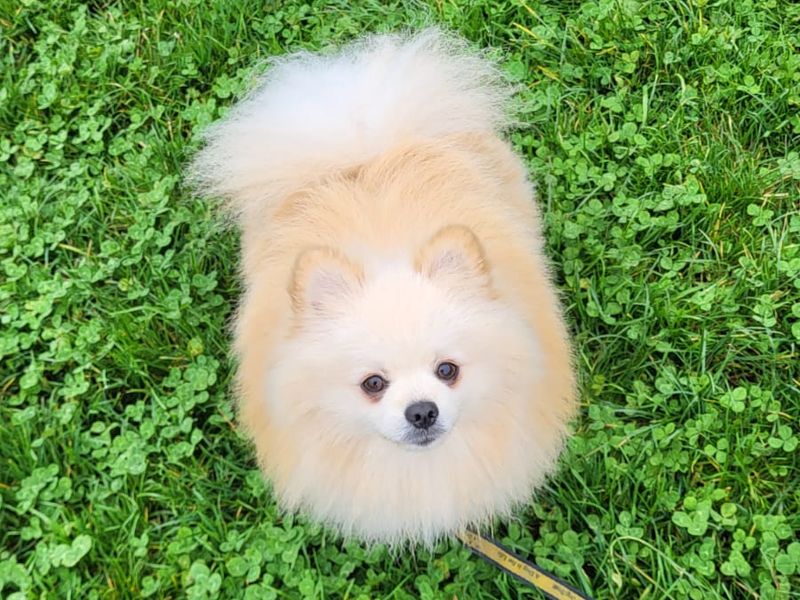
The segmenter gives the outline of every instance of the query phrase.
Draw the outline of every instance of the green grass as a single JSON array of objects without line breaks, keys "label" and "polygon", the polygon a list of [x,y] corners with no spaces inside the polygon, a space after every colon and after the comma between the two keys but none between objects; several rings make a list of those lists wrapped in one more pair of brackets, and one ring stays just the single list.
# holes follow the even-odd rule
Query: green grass
[{"label": "green grass", "polygon": [[549,243],[578,351],[583,411],[560,472],[517,521],[496,530],[506,544],[598,598],[787,598],[800,596],[800,356],[800,5],[786,0],[633,0],[494,2],[258,2],[196,1],[63,2],[0,0],[0,597],[9,598],[540,598],[454,543],[399,556],[341,541],[310,523],[277,513],[243,438],[234,430],[226,327],[238,293],[236,236],[215,226],[208,206],[190,200],[179,177],[203,127],[222,113],[270,55],[343,41],[365,31],[436,21],[504,54],[510,75],[525,86],[521,103],[528,126],[512,135],[538,183]]}]

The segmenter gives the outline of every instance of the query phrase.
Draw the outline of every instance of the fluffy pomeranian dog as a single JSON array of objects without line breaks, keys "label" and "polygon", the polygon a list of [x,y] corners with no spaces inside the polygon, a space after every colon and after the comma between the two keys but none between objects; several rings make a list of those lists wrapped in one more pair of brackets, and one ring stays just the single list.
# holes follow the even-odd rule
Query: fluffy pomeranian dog
[{"label": "fluffy pomeranian dog", "polygon": [[500,135],[510,124],[508,107],[512,92],[495,65],[460,39],[431,28],[416,34],[370,36],[332,54],[294,54],[274,62],[260,86],[207,131],[205,144],[190,168],[190,178],[203,195],[220,198],[241,229],[241,266],[245,289],[234,327],[240,423],[255,443],[258,459],[282,508],[303,512],[345,534],[370,542],[426,544],[512,512],[554,468],[576,405],[570,347],[557,296],[549,277],[534,192],[522,162]]}]

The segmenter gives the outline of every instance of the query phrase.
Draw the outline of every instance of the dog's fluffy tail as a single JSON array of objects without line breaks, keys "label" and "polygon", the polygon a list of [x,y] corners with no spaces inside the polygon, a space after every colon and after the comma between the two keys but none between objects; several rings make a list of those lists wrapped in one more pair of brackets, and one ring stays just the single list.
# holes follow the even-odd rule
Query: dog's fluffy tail
[{"label": "dog's fluffy tail", "polygon": [[331,55],[299,53],[275,60],[258,88],[233,108],[225,118],[205,131],[205,145],[189,167],[189,182],[204,196],[222,198],[229,213],[240,216],[279,202],[284,197],[317,177],[358,166],[396,145],[410,141],[436,138],[459,132],[499,132],[509,125],[508,103],[512,92],[494,63],[470,48],[466,41],[432,28],[413,35],[390,34],[367,37]]}]

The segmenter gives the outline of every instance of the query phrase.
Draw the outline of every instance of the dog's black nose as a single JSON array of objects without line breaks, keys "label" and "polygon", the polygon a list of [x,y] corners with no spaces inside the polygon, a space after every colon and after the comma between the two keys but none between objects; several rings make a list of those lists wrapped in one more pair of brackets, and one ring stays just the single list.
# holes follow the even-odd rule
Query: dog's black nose
[{"label": "dog's black nose", "polygon": [[426,400],[415,402],[407,407],[404,414],[408,422],[417,429],[428,429],[435,423],[439,413],[438,409],[435,403]]}]

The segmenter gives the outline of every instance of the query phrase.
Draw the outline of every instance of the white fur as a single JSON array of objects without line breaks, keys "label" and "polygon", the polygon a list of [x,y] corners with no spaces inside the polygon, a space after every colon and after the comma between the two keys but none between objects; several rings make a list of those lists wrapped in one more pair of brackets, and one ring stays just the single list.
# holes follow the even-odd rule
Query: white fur
[{"label": "white fur", "polygon": [[[285,430],[303,440],[304,459],[277,488],[282,505],[303,511],[348,535],[395,545],[409,540],[431,545],[442,536],[495,516],[507,516],[514,506],[529,499],[532,490],[553,465],[558,449],[551,438],[525,426],[539,411],[546,411],[547,391],[541,376],[542,356],[534,335],[521,319],[500,302],[486,298],[478,290],[475,294],[455,293],[409,270],[372,278],[353,300],[345,300],[321,322],[313,323],[282,349],[280,361],[267,372],[269,398],[276,401],[273,410]],[[409,404],[423,398],[437,403],[443,433],[432,445],[422,448],[401,441],[409,426],[402,413]],[[368,402],[358,384],[370,372],[382,372],[392,382],[379,402]],[[452,388],[435,378],[436,363],[451,359],[461,366],[461,380]]]},{"label": "white fur", "polygon": [[335,54],[297,53],[275,60],[260,86],[218,123],[205,132],[206,147],[198,154],[189,171],[189,180],[206,195],[226,198],[228,211],[241,216],[253,207],[269,206],[308,181],[361,164],[391,148],[410,141],[439,138],[450,134],[468,131],[498,133],[509,124],[507,105],[511,92],[494,64],[472,49],[460,38],[448,36],[435,28],[412,35],[379,35],[367,37]]}]

